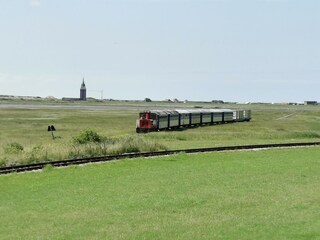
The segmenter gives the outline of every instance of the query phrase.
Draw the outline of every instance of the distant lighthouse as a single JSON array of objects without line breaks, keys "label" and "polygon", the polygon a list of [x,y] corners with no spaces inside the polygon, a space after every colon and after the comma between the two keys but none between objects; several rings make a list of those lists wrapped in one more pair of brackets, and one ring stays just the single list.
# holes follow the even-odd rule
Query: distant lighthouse
[{"label": "distant lighthouse", "polygon": [[86,88],[84,80],[84,79],[83,77],[83,81],[81,85],[80,92],[80,100],[86,101]]}]

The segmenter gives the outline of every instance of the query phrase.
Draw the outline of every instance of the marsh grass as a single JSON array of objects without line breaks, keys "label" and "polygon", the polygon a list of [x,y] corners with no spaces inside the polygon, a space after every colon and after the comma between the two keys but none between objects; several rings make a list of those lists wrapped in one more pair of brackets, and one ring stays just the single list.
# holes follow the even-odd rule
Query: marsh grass
[{"label": "marsh grass", "polygon": [[20,143],[14,142],[13,143],[7,144],[7,145],[4,149],[5,153],[9,154],[20,153],[22,152],[24,148],[23,147]]},{"label": "marsh grass", "polygon": [[84,157],[88,157],[106,155],[110,155],[127,153],[140,152],[154,151],[165,150],[168,148],[167,147],[158,143],[154,141],[146,141],[142,136],[136,135],[134,136],[127,136],[108,139],[104,138],[107,140],[97,143],[92,142],[84,144],[73,144],[73,150],[69,152],[69,157],[73,158]]},{"label": "marsh grass", "polygon": [[[320,106],[277,106],[267,105],[223,106],[219,107],[242,108],[252,108],[252,122],[247,122],[219,125],[206,126],[188,129],[181,129],[181,131],[164,131],[137,135],[135,131],[135,122],[139,111],[123,110],[56,109],[0,109],[0,164],[5,165],[32,162],[57,160],[87,156],[93,156],[138,151],[147,151],[163,149],[179,149],[236,145],[273,143],[305,141],[320,141]],[[99,142],[76,145],[73,139],[86,129],[91,129],[104,138]],[[11,153],[6,152],[6,146],[15,142],[23,145],[23,151]],[[47,125],[54,125],[57,130],[54,134],[57,138],[53,139],[47,129]],[[150,109],[158,107],[156,102],[154,106],[142,103]],[[134,103],[125,103],[132,107]],[[207,107],[215,107],[207,105],[203,105]],[[82,103],[85,105],[90,103]],[[136,103],[138,107],[140,103]]]},{"label": "marsh grass", "polygon": [[124,153],[141,152],[156,151],[163,150],[167,150],[168,148],[164,145],[160,144],[153,140],[147,142],[143,136],[131,136],[126,138],[122,138],[117,141],[110,147],[109,154],[119,154]]}]

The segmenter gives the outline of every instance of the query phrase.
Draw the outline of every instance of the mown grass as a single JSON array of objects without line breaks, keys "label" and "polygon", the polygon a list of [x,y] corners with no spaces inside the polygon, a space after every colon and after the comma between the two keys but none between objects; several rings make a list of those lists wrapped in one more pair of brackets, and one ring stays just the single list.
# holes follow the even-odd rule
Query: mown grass
[{"label": "mown grass", "polygon": [[[200,127],[186,130],[157,132],[139,135],[135,133],[135,123],[139,110],[161,107],[166,107],[170,104],[157,106],[160,103],[137,103],[125,102],[127,107],[123,106],[118,102],[111,102],[112,106],[101,102],[97,109],[87,107],[89,103],[76,103],[79,109],[50,108],[51,105],[37,109],[28,108],[28,104],[24,109],[12,108],[0,108],[0,165],[12,165],[22,163],[56,160],[84,156],[119,153],[127,151],[146,151],[166,149],[178,149],[234,145],[293,142],[320,141],[320,106],[285,106],[263,105],[217,105],[203,104],[204,107],[252,108],[252,121],[240,123]],[[117,144],[104,143],[84,145],[77,145],[71,140],[83,130],[88,128],[92,129],[100,135],[110,139],[118,139]],[[13,143],[20,144],[24,149],[20,152],[7,152],[7,146]],[[53,134],[57,137],[53,140],[47,129],[47,125],[54,125],[57,131]],[[171,107],[179,108],[187,106],[181,104],[176,104]],[[114,106],[122,109],[110,110]],[[100,108],[107,105],[106,109]],[[65,106],[66,102],[60,105]]]},{"label": "mown grass", "polygon": [[319,147],[298,149],[253,151],[188,155],[184,154],[150,159],[126,160],[102,164],[55,169],[48,167],[42,172],[0,176],[0,239],[185,239],[320,239],[320,193],[318,189],[320,178],[320,151]]}]

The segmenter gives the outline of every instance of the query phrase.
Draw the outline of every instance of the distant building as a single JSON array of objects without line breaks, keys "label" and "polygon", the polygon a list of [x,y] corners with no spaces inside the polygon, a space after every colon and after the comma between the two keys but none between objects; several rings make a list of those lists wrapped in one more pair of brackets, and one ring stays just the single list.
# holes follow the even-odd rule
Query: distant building
[{"label": "distant building", "polygon": [[86,101],[86,87],[84,82],[84,78],[83,77],[83,81],[81,85],[80,92],[80,100],[85,101]]},{"label": "distant building", "polygon": [[75,98],[63,97],[62,100],[65,101],[85,101],[87,100],[86,95],[86,86],[84,81],[84,77],[83,80],[83,81],[81,85],[80,92],[80,98]]},{"label": "distant building", "polygon": [[214,103],[218,103],[223,104],[225,102],[222,100],[213,100],[210,102]]},{"label": "distant building", "polygon": [[317,105],[318,104],[317,101],[304,101],[304,105]]}]

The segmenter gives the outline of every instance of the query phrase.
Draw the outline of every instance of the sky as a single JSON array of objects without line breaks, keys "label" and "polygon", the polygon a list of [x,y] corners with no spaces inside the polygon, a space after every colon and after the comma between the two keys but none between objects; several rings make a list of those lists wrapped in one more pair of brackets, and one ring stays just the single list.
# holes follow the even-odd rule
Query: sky
[{"label": "sky", "polygon": [[141,100],[147,98],[154,100],[172,99],[202,101],[220,100],[242,102],[302,102],[306,100],[320,101],[320,0],[314,0],[73,0],[0,0],[0,95],[72,97],[79,97],[83,77],[87,87],[87,97],[127,100]]}]

